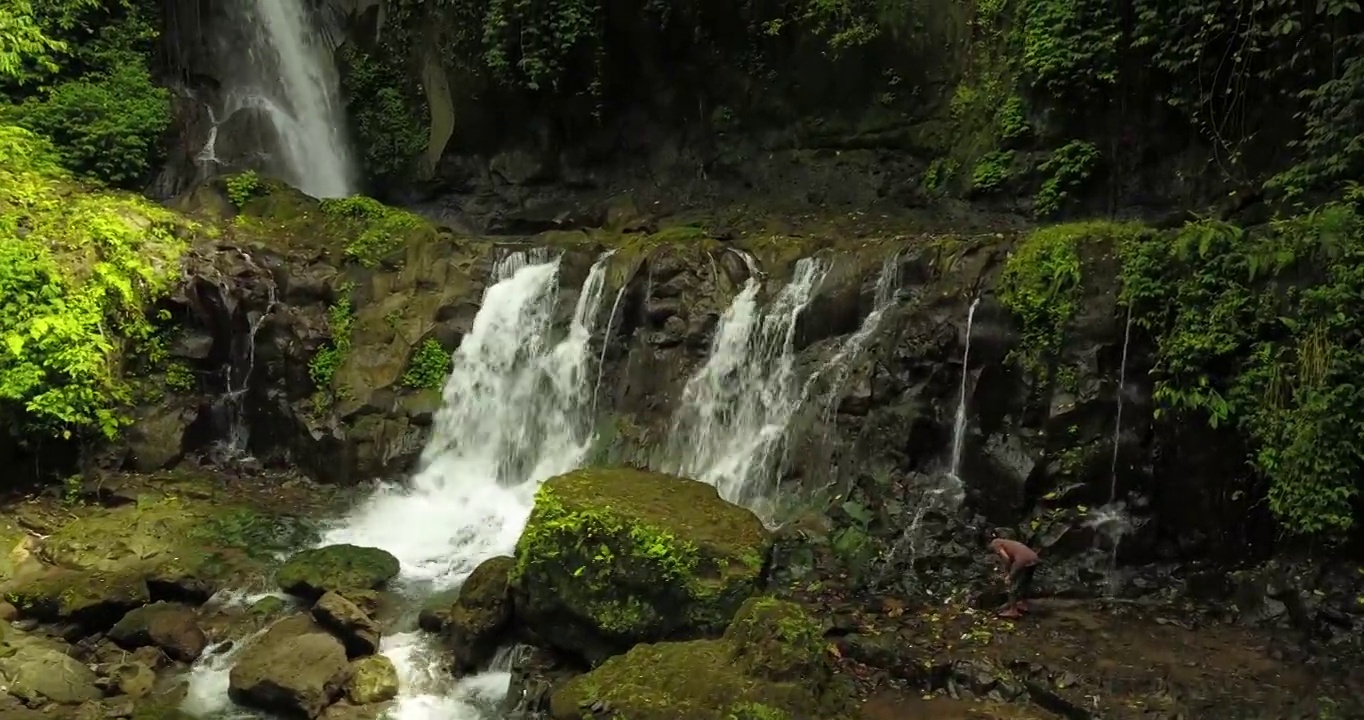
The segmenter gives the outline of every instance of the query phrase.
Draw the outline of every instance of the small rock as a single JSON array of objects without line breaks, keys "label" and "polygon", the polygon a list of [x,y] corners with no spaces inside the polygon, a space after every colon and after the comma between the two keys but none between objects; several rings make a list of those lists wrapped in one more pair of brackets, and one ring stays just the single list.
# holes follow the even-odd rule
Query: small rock
[{"label": "small rock", "polygon": [[432,633],[441,633],[449,624],[451,610],[461,591],[457,588],[452,590],[447,590],[436,594],[425,601],[418,617],[418,625],[422,630]]},{"label": "small rock", "polygon": [[277,572],[276,580],[283,591],[314,602],[328,591],[365,590],[380,590],[399,573],[400,564],[394,556],[381,549],[344,544],[339,544],[299,552],[290,558]]},{"label": "small rock", "polygon": [[171,665],[171,660],[160,648],[149,645],[138,648],[131,653],[131,660],[141,663],[154,670],[159,670]]},{"label": "small rock", "polygon": [[150,694],[156,682],[156,675],[149,666],[136,662],[127,662],[116,666],[109,675],[119,693],[134,698],[140,698]]},{"label": "small rock", "polygon": [[396,697],[399,689],[399,681],[396,669],[390,660],[383,656],[369,656],[351,663],[351,676],[346,686],[346,696],[353,704],[364,705],[388,701]]},{"label": "small rock", "polygon": [[158,602],[129,612],[109,632],[109,637],[121,646],[130,650],[150,645],[161,648],[173,659],[183,662],[192,662],[200,656],[208,644],[207,637],[199,626],[194,610],[186,606],[162,602]]},{"label": "small rock", "polygon": [[7,602],[0,602],[0,621],[7,622],[14,622],[18,617],[18,610],[11,604]]},{"label": "small rock", "polygon": [[348,655],[353,658],[371,655],[377,650],[381,634],[375,622],[352,602],[334,592],[328,592],[319,599],[312,609],[313,616],[321,625],[331,631],[345,645]]}]

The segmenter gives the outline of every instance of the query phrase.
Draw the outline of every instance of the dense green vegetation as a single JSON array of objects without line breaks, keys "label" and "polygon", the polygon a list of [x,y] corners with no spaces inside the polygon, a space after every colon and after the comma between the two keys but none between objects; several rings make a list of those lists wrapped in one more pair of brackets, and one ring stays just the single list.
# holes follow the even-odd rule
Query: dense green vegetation
[{"label": "dense green vegetation", "polygon": [[151,85],[145,52],[152,28],[141,6],[128,2],[6,0],[0,7],[0,81],[8,101],[0,105],[0,421],[8,433],[21,437],[115,435],[127,419],[123,412],[133,395],[124,371],[154,369],[163,359],[162,339],[147,309],[173,282],[190,228],[186,222],[140,197],[101,190],[77,176],[117,183],[129,182],[147,174],[158,138],[170,120],[164,90]]},{"label": "dense green vegetation", "polygon": [[24,127],[50,139],[64,166],[79,174],[116,185],[135,187],[146,181],[161,153],[160,142],[171,121],[170,93],[153,82],[149,60],[158,32],[157,3],[152,0],[5,0],[0,12],[9,26],[0,42],[0,86],[6,100],[0,103],[0,121]]},{"label": "dense green vegetation", "polygon": [[[1288,533],[1338,539],[1354,527],[1364,458],[1364,358],[1364,224],[1355,206],[1359,193],[1351,188],[1344,202],[1331,202],[1248,230],[1210,218],[1191,222],[1178,230],[1158,233],[1133,225],[1078,223],[1042,228],[1026,238],[1009,260],[1001,282],[1000,299],[1023,323],[1023,340],[1012,359],[1044,383],[1060,374],[1058,360],[1086,275],[1085,257],[1120,256],[1122,302],[1133,309],[1134,322],[1153,338],[1157,352],[1154,396],[1158,417],[1232,428],[1247,441],[1251,471],[1268,482],[1267,505]],[[1113,278],[1099,277],[1096,282],[1111,286]]]}]

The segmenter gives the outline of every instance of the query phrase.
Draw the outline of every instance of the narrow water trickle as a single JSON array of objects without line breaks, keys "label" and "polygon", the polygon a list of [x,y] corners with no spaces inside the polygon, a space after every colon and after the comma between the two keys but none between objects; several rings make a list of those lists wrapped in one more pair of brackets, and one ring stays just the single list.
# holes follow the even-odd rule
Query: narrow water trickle
[{"label": "narrow water trickle", "polygon": [[1119,375],[1116,392],[1116,406],[1110,469],[1110,492],[1106,504],[1093,510],[1087,524],[1109,543],[1109,565],[1107,586],[1110,595],[1115,595],[1122,582],[1118,568],[1117,555],[1122,538],[1131,528],[1131,521],[1124,502],[1118,498],[1118,481],[1117,470],[1120,453],[1123,411],[1126,392],[1126,375],[1132,323],[1132,309],[1129,304],[1126,315]]},{"label": "narrow water trickle", "polygon": [[755,272],[719,320],[706,363],[688,380],[674,418],[664,469],[679,475],[696,478],[714,485],[724,499],[745,506],[771,521],[770,503],[777,492],[780,451],[789,423],[801,401],[794,368],[794,345],[797,322],[829,268],[821,258],[802,258],[797,264],[792,279],[764,310],[757,300],[763,283]]},{"label": "narrow water trickle", "polygon": [[969,371],[969,357],[972,338],[973,321],[980,299],[976,298],[972,302],[968,310],[962,362],[959,397],[954,420],[949,476],[957,485],[961,485],[961,461],[967,425],[967,387]]},{"label": "narrow water trickle", "polygon": [[920,527],[928,511],[941,508],[948,510],[960,506],[965,498],[965,483],[961,476],[961,462],[967,425],[969,362],[974,316],[980,301],[979,297],[972,300],[967,313],[961,374],[957,406],[955,412],[949,468],[946,475],[934,477],[932,482],[923,490],[909,524],[896,541],[882,564],[882,573],[894,571],[896,561],[903,552],[908,551],[911,561],[916,557],[919,549]]},{"label": "narrow water trickle", "polygon": [[1126,391],[1125,382],[1132,321],[1132,310],[1130,305],[1127,310],[1120,366],[1120,373],[1116,396],[1116,412],[1111,463],[1111,482],[1108,503],[1114,503],[1117,498],[1117,468],[1119,456],[1122,426],[1122,418]]}]

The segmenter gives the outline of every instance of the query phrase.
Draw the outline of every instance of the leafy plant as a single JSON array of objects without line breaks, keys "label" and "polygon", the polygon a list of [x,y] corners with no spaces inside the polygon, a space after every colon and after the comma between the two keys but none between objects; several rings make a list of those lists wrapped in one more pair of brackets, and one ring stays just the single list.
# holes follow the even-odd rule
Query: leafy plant
[{"label": "leafy plant", "polygon": [[1092,143],[1081,141],[1072,141],[1053,152],[1048,159],[1039,165],[1038,170],[1046,176],[1034,199],[1033,214],[1039,218],[1051,217],[1059,212],[1064,201],[1077,191],[1083,182],[1089,178],[1099,160],[1099,152]]},{"label": "leafy plant", "polygon": [[260,194],[264,189],[258,174],[253,170],[248,170],[226,178],[225,182],[227,195],[230,202],[239,209],[243,207],[252,199]]},{"label": "leafy plant", "polygon": [[443,348],[439,342],[434,339],[428,339],[419,346],[402,378],[402,384],[408,387],[419,389],[438,389],[442,387],[450,371],[452,362],[450,353]]}]

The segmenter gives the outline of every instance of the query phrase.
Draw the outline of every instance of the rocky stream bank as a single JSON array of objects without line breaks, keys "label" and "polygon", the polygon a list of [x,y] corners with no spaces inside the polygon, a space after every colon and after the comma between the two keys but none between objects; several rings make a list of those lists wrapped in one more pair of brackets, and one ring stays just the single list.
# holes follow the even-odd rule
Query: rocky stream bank
[{"label": "rocky stream bank", "polygon": [[[1058,359],[1070,380],[1040,389],[1013,362],[1024,339],[997,294],[1003,264],[1021,237],[1002,228],[974,235],[900,231],[892,219],[772,223],[760,216],[662,216],[621,198],[603,202],[584,226],[522,236],[470,237],[358,200],[319,205],[280,187],[255,187],[239,204],[209,185],[181,206],[217,231],[203,235],[186,258],[183,282],[163,308],[171,319],[170,360],[144,380],[161,391],[141,405],[125,440],[90,453],[66,489],[13,500],[0,515],[5,620],[0,669],[12,717],[159,720],[194,710],[184,680],[190,663],[241,642],[226,693],[241,704],[330,719],[377,717],[398,690],[380,638],[418,626],[445,642],[453,673],[480,670],[512,642],[510,711],[555,717],[702,718],[858,717],[1350,718],[1360,705],[1357,649],[1364,627],[1364,575],[1351,565],[1269,556],[1257,510],[1217,480],[1231,459],[1221,435],[1153,419],[1146,373],[1153,360],[1142,336],[1129,332],[1114,293],[1112,248],[1099,241],[1086,249],[1084,287]],[[770,354],[805,383],[764,482],[782,494],[758,513],[784,520],[775,531],[697,482],[672,481],[641,497],[659,479],[639,469],[564,476],[545,485],[514,555],[486,561],[453,597],[441,594],[418,615],[391,582],[405,569],[383,550],[348,547],[295,555],[377,479],[400,480],[416,470],[438,419],[449,355],[474,330],[485,292],[512,251],[558,255],[554,326],[566,326],[589,278],[601,268],[602,321],[594,334],[590,467],[664,467],[689,379],[706,365],[727,310],[756,276],[767,304],[814,266],[818,279]],[[982,546],[1001,527],[1039,548],[1047,560],[1032,615],[1016,625],[990,616],[998,591]],[[1125,526],[1115,550],[1095,509],[1121,500]],[[948,500],[947,470],[958,470],[962,505]],[[245,604],[223,590],[275,594]],[[953,437],[961,437],[960,467],[952,468]],[[650,538],[621,530],[631,525],[657,529]]]}]

